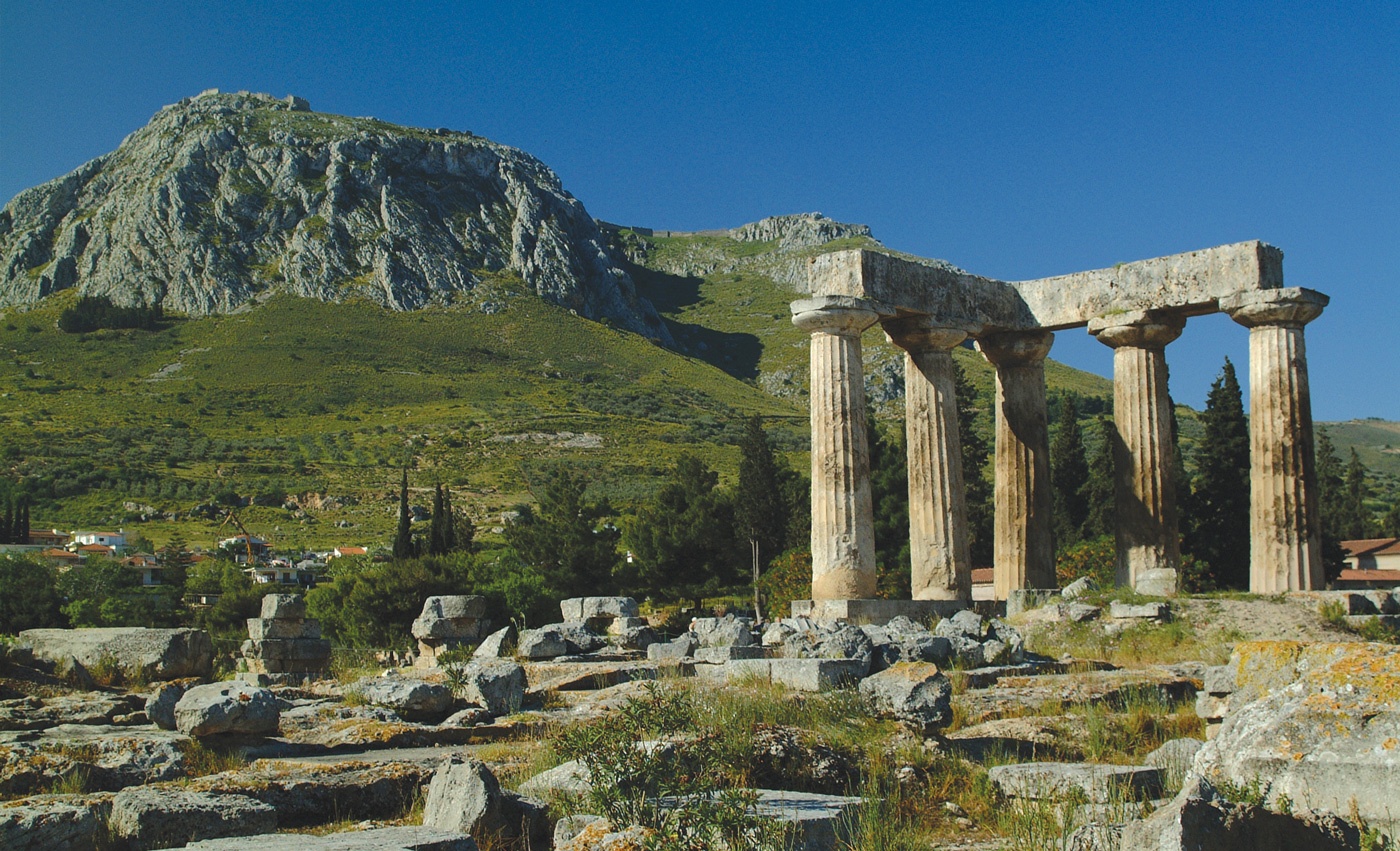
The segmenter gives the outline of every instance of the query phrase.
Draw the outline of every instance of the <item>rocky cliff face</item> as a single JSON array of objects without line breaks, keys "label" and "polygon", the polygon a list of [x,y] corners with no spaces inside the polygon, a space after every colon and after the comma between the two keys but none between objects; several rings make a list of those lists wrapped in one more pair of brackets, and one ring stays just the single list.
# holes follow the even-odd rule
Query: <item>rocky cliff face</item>
[{"label": "rocky cliff face", "polygon": [[641,299],[593,220],[550,169],[528,154],[464,132],[405,128],[371,119],[315,113],[300,98],[210,91],[165,108],[117,148],[60,178],[18,194],[0,213],[0,304],[25,304],[71,286],[86,295],[106,295],[119,305],[148,304],[197,315],[224,312],[278,291],[337,302],[359,296],[400,311],[438,303],[465,303],[493,312],[503,296],[491,273],[513,269],[537,295],[593,319],[603,319],[669,344],[669,335],[650,304]]}]

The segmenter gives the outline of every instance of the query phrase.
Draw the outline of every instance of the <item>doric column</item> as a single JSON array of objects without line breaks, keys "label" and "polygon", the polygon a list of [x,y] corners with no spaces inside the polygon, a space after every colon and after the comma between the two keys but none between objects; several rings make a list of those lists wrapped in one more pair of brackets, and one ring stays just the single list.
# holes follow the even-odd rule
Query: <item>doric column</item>
[{"label": "doric column", "polygon": [[1033,330],[1029,332],[1005,332],[978,338],[977,347],[996,368],[995,516],[994,525],[994,578],[996,599],[1005,600],[1017,588],[1056,588],[1052,532],[1052,498],[1050,478],[1044,361],[1053,343],[1053,333]]},{"label": "doric column", "polygon": [[1117,585],[1136,588],[1138,576],[1149,569],[1179,569],[1180,554],[1176,505],[1174,445],[1165,346],[1182,334],[1185,318],[1135,311],[1092,320],[1088,330],[1101,342],[1114,348],[1114,421],[1118,437],[1114,447],[1116,473],[1115,496],[1117,511]]},{"label": "doric column", "polygon": [[810,334],[810,383],[813,600],[874,598],[876,582],[872,504],[862,365],[861,332],[877,321],[877,314],[858,299],[831,297],[793,302],[793,323]]},{"label": "doric column", "polygon": [[884,321],[883,326],[888,340],[905,351],[905,406],[911,554],[912,599],[971,601],[971,570],[954,376],[956,368],[950,351],[968,337],[967,330],[934,326],[926,316]]},{"label": "doric column", "polygon": [[1322,589],[1325,581],[1321,554],[1312,421],[1305,355],[1303,325],[1320,315],[1329,297],[1303,287],[1243,292],[1220,301],[1220,305],[1235,321],[1250,328],[1251,551],[1250,590],[1255,593],[1274,594],[1292,590]]}]

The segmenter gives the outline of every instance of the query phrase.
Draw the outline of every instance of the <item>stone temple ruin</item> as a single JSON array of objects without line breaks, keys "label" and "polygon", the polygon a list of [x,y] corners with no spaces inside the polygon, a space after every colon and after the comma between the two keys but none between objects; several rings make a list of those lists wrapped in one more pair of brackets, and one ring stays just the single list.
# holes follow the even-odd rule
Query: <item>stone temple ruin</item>
[{"label": "stone temple ruin", "polygon": [[[996,369],[994,598],[1005,601],[1017,591],[1055,587],[1044,362],[1058,330],[1083,327],[1114,351],[1117,582],[1120,586],[1174,589],[1179,553],[1165,347],[1180,335],[1188,318],[1222,311],[1250,330],[1251,592],[1266,594],[1323,587],[1313,441],[1303,329],[1328,304],[1328,297],[1310,289],[1283,286],[1281,250],[1253,241],[1020,283],[974,276],[939,261],[897,257],[861,248],[814,257],[809,268],[810,297],[792,302],[792,322],[810,334],[813,600],[794,602],[794,614],[859,621],[886,620],[895,614],[950,613],[971,604],[971,576],[951,350],[969,338]],[[892,344],[904,349],[913,601],[876,601],[873,523],[860,334],[878,321]]]}]

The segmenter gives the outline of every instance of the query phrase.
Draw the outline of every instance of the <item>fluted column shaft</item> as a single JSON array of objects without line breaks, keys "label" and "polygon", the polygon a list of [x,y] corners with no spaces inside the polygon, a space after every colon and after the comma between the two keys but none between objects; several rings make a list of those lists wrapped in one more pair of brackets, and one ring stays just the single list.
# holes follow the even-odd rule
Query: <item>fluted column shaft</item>
[{"label": "fluted column shaft", "polygon": [[1289,288],[1241,294],[1220,303],[1234,320],[1250,328],[1251,549],[1250,554],[1250,591],[1272,595],[1286,591],[1321,589],[1325,584],[1317,497],[1315,459],[1303,326],[1321,313],[1328,298],[1310,290]]},{"label": "fluted column shaft", "polygon": [[977,347],[996,368],[995,516],[994,523],[994,586],[996,600],[1006,600],[1013,589],[1056,587],[1052,530],[1052,498],[1050,478],[1044,361],[1055,338],[1050,332],[1007,332],[978,338]]},{"label": "fluted column shaft", "polygon": [[1139,314],[1092,321],[1088,329],[1102,342],[1114,348],[1114,420],[1117,436],[1115,443],[1116,581],[1120,587],[1136,587],[1139,574],[1151,569],[1179,569],[1180,549],[1176,504],[1175,463],[1165,346],[1180,335],[1185,319]]},{"label": "fluted column shaft", "polygon": [[876,583],[873,519],[862,363],[861,332],[877,320],[874,311],[857,308],[827,306],[794,313],[793,323],[810,334],[810,375],[812,538],[813,600],[874,598]]},{"label": "fluted column shaft", "polygon": [[911,587],[913,599],[971,601],[971,572],[963,474],[955,392],[955,365],[950,351],[968,337],[965,330],[935,327],[923,316],[883,322],[888,340],[905,350],[905,402],[911,560]]}]

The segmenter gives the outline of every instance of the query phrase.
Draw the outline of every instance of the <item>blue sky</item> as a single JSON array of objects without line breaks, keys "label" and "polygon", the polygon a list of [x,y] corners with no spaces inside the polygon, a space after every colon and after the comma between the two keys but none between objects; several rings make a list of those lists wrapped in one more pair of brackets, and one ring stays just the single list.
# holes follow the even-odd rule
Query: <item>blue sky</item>
[{"label": "blue sky", "polygon": [[[1284,249],[1286,283],[1328,292],[1333,305],[1306,330],[1316,419],[1400,416],[1400,2],[1153,4],[1141,3],[723,3],[105,3],[0,1],[0,198],[59,175],[114,147],[162,106],[210,87],[297,94],[322,111],[472,131],[531,152],[551,166],[596,218],[674,230],[734,226],[769,215],[819,210],[839,220],[866,223],[891,248],[949,260],[973,272],[1015,281],[1256,238]],[[1173,396],[1198,408],[1227,355],[1246,373],[1247,331],[1218,315],[1194,320],[1168,351]],[[1110,376],[1111,351],[1078,331],[1060,333],[1051,357]]]}]

